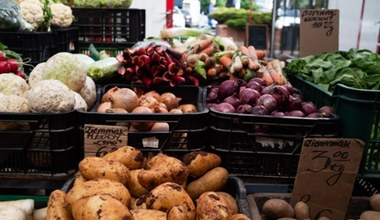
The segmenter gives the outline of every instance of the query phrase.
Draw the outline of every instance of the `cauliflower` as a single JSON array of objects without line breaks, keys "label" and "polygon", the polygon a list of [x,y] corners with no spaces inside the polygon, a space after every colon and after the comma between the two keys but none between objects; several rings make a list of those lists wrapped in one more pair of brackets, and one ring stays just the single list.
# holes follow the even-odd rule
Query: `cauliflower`
[{"label": "cauliflower", "polygon": [[92,108],[94,105],[97,99],[97,90],[96,85],[92,78],[88,76],[86,78],[85,84],[79,92],[79,93],[81,96],[86,102],[88,109]]},{"label": "cauliflower", "polygon": [[24,97],[26,97],[26,93],[29,89],[29,86],[26,80],[21,77],[16,75],[12,73],[2,73],[4,74],[0,74],[0,93],[2,93],[5,95],[16,95]]},{"label": "cauliflower", "polygon": [[71,53],[67,52],[59,52],[50,57],[45,63],[42,69],[42,79],[55,79],[60,81],[66,85],[72,90],[76,92],[79,92],[85,84],[87,74],[85,68],[85,66],[82,61],[81,61]]},{"label": "cauliflower", "polygon": [[45,19],[44,16],[43,8],[43,4],[38,0],[25,0],[21,2],[20,1],[19,7],[20,5],[20,11],[23,19],[25,20],[32,25],[33,29],[33,30],[37,30],[43,23]]},{"label": "cauliflower", "polygon": [[0,102],[2,103],[0,106],[0,112],[4,112],[23,113],[27,113],[31,111],[30,108],[28,100],[24,97],[23,97],[16,95],[6,95],[2,93],[0,93]]},{"label": "cauliflower", "polygon": [[33,87],[37,82],[42,80],[42,74],[43,68],[45,64],[45,62],[40,62],[42,63],[37,64],[32,70],[29,75],[28,79],[28,83],[30,87]]},{"label": "cauliflower", "polygon": [[87,104],[86,102],[80,94],[76,92],[72,91],[72,93],[74,93],[75,102],[74,109],[80,111],[87,111],[88,107],[87,109]]},{"label": "cauliflower", "polygon": [[68,27],[72,24],[73,20],[73,16],[71,8],[69,6],[65,5],[62,3],[51,3],[50,6],[51,11],[52,15],[52,19],[51,24],[52,26],[63,27]]},{"label": "cauliflower", "polygon": [[58,80],[52,79],[46,79],[48,80],[43,80],[36,83],[35,86],[28,91],[28,96],[27,96],[32,112],[37,112],[41,113],[48,112],[65,112],[73,110],[75,105],[75,96],[73,92],[64,84]]}]

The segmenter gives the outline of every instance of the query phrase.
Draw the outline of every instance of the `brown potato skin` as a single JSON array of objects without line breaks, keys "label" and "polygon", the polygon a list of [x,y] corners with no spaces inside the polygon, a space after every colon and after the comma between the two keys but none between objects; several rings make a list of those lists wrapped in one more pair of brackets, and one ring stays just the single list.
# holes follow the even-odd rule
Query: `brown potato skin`
[{"label": "brown potato skin", "polygon": [[302,201],[298,201],[294,206],[294,210],[295,216],[297,220],[302,220],[311,219],[308,205],[304,202]]},{"label": "brown potato skin", "polygon": [[203,175],[208,171],[212,169],[221,165],[222,161],[219,155],[213,153],[202,151],[196,151],[188,153],[187,153],[182,159],[185,164],[188,168],[189,172],[189,176],[197,178]]},{"label": "brown potato skin", "polygon": [[130,193],[133,197],[139,197],[145,195],[149,193],[149,191],[141,185],[138,179],[138,175],[142,169],[136,169],[134,170],[130,170],[130,179],[127,183],[126,185]]},{"label": "brown potato skin", "polygon": [[122,202],[125,206],[129,207],[131,202],[131,196],[128,190],[122,183],[115,181],[107,179],[100,179],[96,180],[90,180],[73,186],[67,193],[65,198],[65,202],[70,206],[78,200],[83,198],[92,196],[97,195],[109,195],[113,197]]},{"label": "brown potato skin", "polygon": [[232,215],[227,207],[228,206],[228,202],[224,200],[224,198],[220,196],[221,195],[216,192],[208,191],[206,192],[201,194],[197,200],[197,204],[196,209],[197,216],[196,218],[200,220],[205,219],[229,220],[229,217]]},{"label": "brown potato skin", "polygon": [[294,216],[294,210],[292,206],[289,203],[282,199],[268,199],[263,205],[262,210],[265,216],[269,217],[270,218],[281,218],[286,217],[293,218]]},{"label": "brown potato skin", "polygon": [[195,219],[195,204],[187,193],[179,184],[171,182],[163,183],[152,190],[147,197],[145,201],[148,209],[153,209],[163,211],[168,211],[168,219],[176,219],[191,220]]},{"label": "brown potato skin", "polygon": [[375,220],[380,219],[380,212],[371,210],[367,210],[363,212],[362,212],[360,216],[360,219],[363,220]]},{"label": "brown potato skin", "polygon": [[134,147],[130,146],[122,146],[116,150],[108,153],[103,156],[104,159],[109,160],[119,161],[131,170],[135,169],[139,169],[142,168],[144,157],[141,151],[138,149]]},{"label": "brown potato skin", "polygon": [[212,169],[207,172],[202,176],[195,180],[187,184],[186,190],[190,196],[193,200],[197,199],[202,193],[209,191],[219,191],[224,187],[227,182],[228,178],[228,172],[225,168],[221,167],[217,167]]},{"label": "brown potato skin", "polygon": [[236,213],[238,214],[234,214],[228,219],[231,220],[250,220],[252,219],[247,216],[247,215],[240,213]]},{"label": "brown potato skin", "polygon": [[54,219],[67,220],[71,220],[73,219],[69,211],[66,207],[65,202],[66,193],[63,191],[58,189],[53,191],[52,191],[49,196],[47,207],[46,216],[47,219]]},{"label": "brown potato skin", "polygon": [[173,182],[182,185],[187,180],[188,174],[188,170],[184,163],[180,160],[174,157],[166,155],[162,153],[160,153],[150,158],[146,163],[143,168],[138,175],[138,178],[140,185],[149,190],[150,190],[161,184],[165,182]]},{"label": "brown potato skin", "polygon": [[369,202],[370,200],[370,205],[372,209],[372,210],[380,212],[380,193],[375,193],[377,194],[374,194],[370,197]]},{"label": "brown potato skin", "polygon": [[108,160],[98,157],[92,156],[90,157],[86,157],[79,162],[79,169],[83,177],[89,180],[104,179],[108,179],[120,182],[120,183],[125,184],[129,181],[130,177],[130,172],[128,168],[123,164],[117,161]]},{"label": "brown potato skin", "polygon": [[227,203],[227,207],[231,215],[237,214],[239,212],[239,208],[237,202],[234,197],[230,194],[226,192],[225,192],[220,191],[216,193],[221,196]]},{"label": "brown potato skin", "polygon": [[114,219],[133,220],[132,215],[127,207],[122,203],[120,201],[109,195],[96,195],[84,198],[83,198],[75,202],[72,207],[72,213],[75,220],[97,220]]},{"label": "brown potato skin", "polygon": [[166,212],[161,211],[157,210],[149,209],[137,209],[135,210],[131,210],[134,220],[167,220],[167,216]]}]

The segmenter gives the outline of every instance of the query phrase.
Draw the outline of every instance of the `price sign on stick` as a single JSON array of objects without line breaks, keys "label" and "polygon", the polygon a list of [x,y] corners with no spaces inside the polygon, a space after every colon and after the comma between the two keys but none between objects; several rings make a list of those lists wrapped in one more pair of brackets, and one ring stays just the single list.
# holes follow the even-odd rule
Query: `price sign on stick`
[{"label": "price sign on stick", "polygon": [[99,157],[118,148],[122,146],[127,145],[128,137],[128,127],[118,126],[99,125],[89,124],[85,124],[84,129],[84,148],[85,156],[97,156]]},{"label": "price sign on stick", "polygon": [[363,152],[364,144],[362,141],[356,139],[330,138],[306,138],[303,142],[294,188],[292,195],[291,202],[293,206],[299,201],[303,201],[307,203],[310,209],[311,219],[317,219],[321,216],[325,216],[330,219],[339,220],[344,220],[351,197],[353,188],[360,164]]},{"label": "price sign on stick", "polygon": [[300,25],[300,55],[301,57],[318,54],[322,52],[330,52],[338,50],[339,46],[339,10],[328,9],[324,10],[320,9],[305,9],[301,10]]}]

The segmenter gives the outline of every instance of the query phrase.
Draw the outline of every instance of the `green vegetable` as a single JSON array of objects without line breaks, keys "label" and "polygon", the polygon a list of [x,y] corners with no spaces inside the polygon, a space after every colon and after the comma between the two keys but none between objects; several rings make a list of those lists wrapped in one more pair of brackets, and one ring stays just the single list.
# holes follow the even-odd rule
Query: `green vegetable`
[{"label": "green vegetable", "polygon": [[347,51],[324,52],[319,54],[307,56],[299,59],[293,60],[284,68],[285,73],[290,77],[293,76],[298,76],[305,80],[312,82],[329,91],[329,92],[333,92],[336,84],[340,83],[352,87],[360,89],[380,89],[380,56],[377,54],[365,49],[359,50],[355,49],[351,49]]},{"label": "green vegetable", "polygon": [[87,75],[92,78],[95,82],[103,82],[108,80],[118,74],[115,74],[121,66],[121,63],[114,57],[109,57],[104,59],[93,62],[88,68]]},{"label": "green vegetable", "polygon": [[203,61],[199,60],[196,63],[195,69],[194,69],[196,73],[203,77],[205,79],[207,79],[207,75],[205,67],[205,63]]}]

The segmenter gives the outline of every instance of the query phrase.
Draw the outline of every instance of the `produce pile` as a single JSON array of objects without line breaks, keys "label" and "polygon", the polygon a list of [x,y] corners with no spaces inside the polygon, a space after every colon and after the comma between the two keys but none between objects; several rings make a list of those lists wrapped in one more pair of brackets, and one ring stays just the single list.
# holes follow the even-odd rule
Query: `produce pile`
[{"label": "produce pile", "polygon": [[72,186],[67,192],[57,189],[51,193],[45,211],[47,219],[135,219],[156,219],[190,220],[215,219],[238,219],[242,220],[250,218],[240,211],[234,196],[223,190],[229,178],[227,170],[220,166],[222,160],[218,155],[208,152],[200,151],[188,153],[181,159],[161,153],[150,157],[144,157],[141,151],[131,146],[124,146],[101,157],[86,157],[79,164],[80,171],[76,177]]},{"label": "produce pile", "polygon": [[25,79],[26,79],[26,75],[24,71],[24,63],[23,59],[21,55],[13,51],[8,49],[6,46],[1,43],[0,44],[0,74],[5,73],[12,73],[17,75]]},{"label": "produce pile", "polygon": [[380,56],[372,51],[366,50],[351,49],[347,51],[343,51],[327,52],[315,55],[313,55],[290,61],[284,69],[288,76],[298,76],[305,80],[315,83],[326,91],[333,92],[336,84],[340,83],[353,88],[362,89],[380,90]]}]

